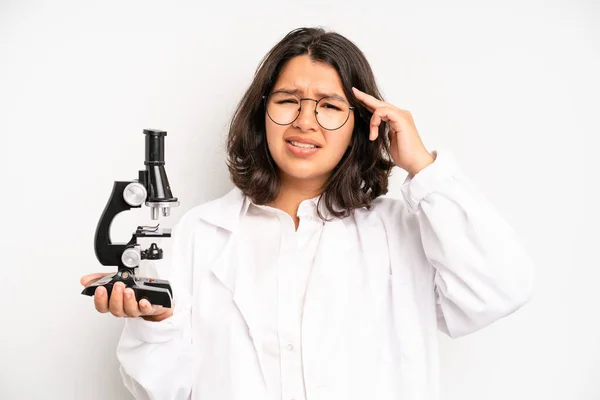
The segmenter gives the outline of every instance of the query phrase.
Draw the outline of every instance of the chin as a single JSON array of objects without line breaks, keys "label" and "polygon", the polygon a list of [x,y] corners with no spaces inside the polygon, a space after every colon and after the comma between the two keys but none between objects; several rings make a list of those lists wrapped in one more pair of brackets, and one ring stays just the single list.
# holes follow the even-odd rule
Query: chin
[{"label": "chin", "polygon": [[291,166],[287,166],[280,169],[281,173],[287,177],[297,180],[304,180],[311,181],[322,180],[326,180],[328,173],[325,171],[317,171],[312,168],[300,168],[297,166],[289,167]]},{"label": "chin", "polygon": [[329,154],[316,154],[315,157],[302,158],[290,155],[286,149],[281,149],[284,151],[276,152],[278,156],[273,158],[278,167],[282,178],[290,178],[294,180],[315,181],[320,181],[325,182],[336,165],[330,165],[332,160],[328,160]]}]

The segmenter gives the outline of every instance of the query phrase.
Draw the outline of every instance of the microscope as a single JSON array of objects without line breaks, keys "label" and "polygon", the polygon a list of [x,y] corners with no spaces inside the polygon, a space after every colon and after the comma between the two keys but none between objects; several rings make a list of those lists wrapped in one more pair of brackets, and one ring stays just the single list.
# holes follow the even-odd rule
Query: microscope
[{"label": "microscope", "polygon": [[135,269],[139,267],[141,260],[157,260],[163,258],[163,251],[153,242],[148,249],[143,249],[137,242],[138,238],[160,238],[171,237],[171,229],[161,229],[158,224],[154,226],[138,226],[128,243],[111,243],[110,228],[113,220],[120,212],[141,207],[142,203],[151,208],[151,220],[157,220],[161,214],[167,218],[170,214],[170,209],[179,205],[178,199],[173,197],[164,166],[164,140],[167,135],[167,131],[145,129],[145,170],[139,171],[137,180],[127,181],[115,181],[112,192],[96,228],[95,237],[95,254],[100,263],[107,266],[116,266],[118,271],[105,276],[84,289],[81,294],[93,296],[97,286],[105,286],[109,299],[114,283],[123,282],[125,286],[133,289],[137,302],[145,298],[152,304],[170,308],[172,304],[172,290],[168,280],[139,277],[135,275]]}]

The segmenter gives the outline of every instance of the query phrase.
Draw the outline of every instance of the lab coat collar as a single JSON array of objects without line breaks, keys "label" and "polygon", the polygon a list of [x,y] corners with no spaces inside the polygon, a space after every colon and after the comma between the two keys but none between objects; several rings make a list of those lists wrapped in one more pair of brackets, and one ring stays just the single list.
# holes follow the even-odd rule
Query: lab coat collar
[{"label": "lab coat collar", "polygon": [[[308,217],[317,220],[321,219],[317,211],[318,207],[321,211],[321,216],[325,219],[329,220],[333,218],[333,216],[325,206],[324,202],[318,203],[322,195],[319,195],[312,198],[302,201],[299,206],[296,215],[297,217],[302,218]],[[254,207],[264,210],[266,206],[257,204],[251,200],[247,195],[244,202],[249,203],[250,207]],[[243,210],[247,210],[249,207],[243,207]]]},{"label": "lab coat collar", "polygon": [[[222,197],[218,199],[205,204],[200,213],[200,217],[209,223],[227,230],[232,233],[239,227],[240,221],[245,215],[249,207],[252,203],[251,199],[242,192],[238,187],[235,187]],[[319,202],[321,195],[309,199],[308,203],[301,205],[307,207],[300,207],[297,214],[299,216],[317,216],[316,209],[319,207],[324,218],[330,220],[336,220],[326,207],[324,201]]]},{"label": "lab coat collar", "polygon": [[199,213],[200,218],[215,226],[225,229],[230,232],[236,231],[241,219],[246,213],[249,204],[246,200],[244,193],[239,188],[235,187],[226,194],[220,198],[204,204]]}]

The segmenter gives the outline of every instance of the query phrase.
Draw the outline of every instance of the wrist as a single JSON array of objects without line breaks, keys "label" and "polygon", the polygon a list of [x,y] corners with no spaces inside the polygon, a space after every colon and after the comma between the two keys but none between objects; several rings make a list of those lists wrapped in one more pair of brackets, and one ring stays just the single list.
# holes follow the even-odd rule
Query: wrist
[{"label": "wrist", "polygon": [[431,154],[427,153],[417,161],[407,168],[407,171],[411,177],[416,175],[417,174],[422,170],[433,163],[435,161],[435,157]]}]

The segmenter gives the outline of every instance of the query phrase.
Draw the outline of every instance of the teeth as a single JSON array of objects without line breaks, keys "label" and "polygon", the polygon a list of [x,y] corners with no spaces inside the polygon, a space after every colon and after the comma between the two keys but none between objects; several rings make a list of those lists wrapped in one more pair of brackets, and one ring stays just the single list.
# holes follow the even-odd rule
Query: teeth
[{"label": "teeth", "polygon": [[317,146],[315,145],[303,143],[298,142],[294,141],[290,141],[290,143],[296,147],[305,148],[317,148]]}]

